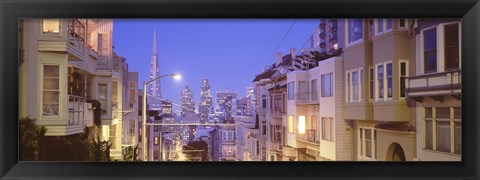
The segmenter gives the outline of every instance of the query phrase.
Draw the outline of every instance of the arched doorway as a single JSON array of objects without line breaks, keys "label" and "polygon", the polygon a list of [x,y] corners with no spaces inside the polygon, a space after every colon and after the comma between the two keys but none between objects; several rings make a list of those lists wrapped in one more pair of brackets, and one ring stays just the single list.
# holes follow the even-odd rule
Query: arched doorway
[{"label": "arched doorway", "polygon": [[392,143],[389,147],[387,153],[386,161],[406,161],[405,156],[405,154],[402,147],[397,143]]}]

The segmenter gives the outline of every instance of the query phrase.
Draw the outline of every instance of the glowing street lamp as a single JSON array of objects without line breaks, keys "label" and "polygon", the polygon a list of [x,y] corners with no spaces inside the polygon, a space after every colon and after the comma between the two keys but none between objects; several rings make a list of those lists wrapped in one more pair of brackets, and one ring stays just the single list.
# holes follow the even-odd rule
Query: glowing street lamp
[{"label": "glowing street lamp", "polygon": [[147,97],[146,90],[146,85],[155,81],[163,77],[170,76],[177,80],[181,79],[181,76],[178,74],[173,73],[171,74],[166,74],[155,78],[149,81],[145,82],[143,82],[143,97],[142,116],[142,152],[143,160],[146,161],[147,159],[146,151],[147,147],[146,126],[146,117],[147,119],[146,106]]}]

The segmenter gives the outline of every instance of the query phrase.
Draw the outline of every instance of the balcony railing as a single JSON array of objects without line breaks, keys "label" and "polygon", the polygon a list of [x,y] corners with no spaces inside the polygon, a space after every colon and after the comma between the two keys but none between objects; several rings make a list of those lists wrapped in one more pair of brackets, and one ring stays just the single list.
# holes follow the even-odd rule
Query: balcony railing
[{"label": "balcony railing", "polygon": [[86,102],[84,97],[72,95],[68,95],[69,100],[68,105],[69,112],[68,125],[78,125],[85,124],[85,120]]},{"label": "balcony railing", "polygon": [[118,102],[112,102],[112,118],[119,118],[119,113]]},{"label": "balcony railing", "polygon": [[454,70],[450,71],[436,73],[426,74],[410,77],[405,77],[405,92],[407,97],[416,97],[429,95],[430,96],[461,94],[461,70]]},{"label": "balcony railing", "polygon": [[286,112],[281,108],[275,107],[273,111],[270,111],[270,114],[272,118],[281,119],[284,114],[285,116]]},{"label": "balcony railing", "polygon": [[318,98],[318,92],[302,92],[300,93],[296,93],[296,95],[295,100],[296,104],[317,104],[319,103]]},{"label": "balcony railing", "polygon": [[307,134],[307,142],[318,143],[319,143],[319,137],[318,137],[316,129],[308,129]]}]

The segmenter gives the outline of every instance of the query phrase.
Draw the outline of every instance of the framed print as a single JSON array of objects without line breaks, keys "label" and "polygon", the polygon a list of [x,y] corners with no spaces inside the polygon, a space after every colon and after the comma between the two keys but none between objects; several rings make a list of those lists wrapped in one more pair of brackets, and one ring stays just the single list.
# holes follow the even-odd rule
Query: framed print
[{"label": "framed print", "polygon": [[0,4],[1,20],[1,62],[0,99],[1,179],[208,179],[212,178],[253,179],[363,179],[479,179],[478,116],[479,3],[475,0],[455,1],[304,1],[300,2],[280,1],[127,1],[5,1]]}]

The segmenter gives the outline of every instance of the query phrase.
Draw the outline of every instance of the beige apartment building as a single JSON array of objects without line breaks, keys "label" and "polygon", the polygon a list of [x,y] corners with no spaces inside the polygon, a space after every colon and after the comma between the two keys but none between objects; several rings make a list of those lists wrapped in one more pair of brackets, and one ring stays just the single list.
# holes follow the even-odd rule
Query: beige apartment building
[{"label": "beige apartment building", "polygon": [[128,76],[128,67],[124,58],[116,55],[113,51],[112,41],[113,23],[112,19],[28,19],[20,21],[20,52],[19,69],[20,117],[28,117],[37,119],[37,124],[47,127],[46,136],[67,136],[84,132],[85,127],[89,127],[90,132],[95,129],[94,124],[92,104],[89,100],[98,100],[101,104],[101,130],[94,131],[103,134],[91,133],[91,136],[101,135],[103,140],[108,140],[112,141],[111,156],[115,159],[121,159],[122,137],[122,117],[126,111],[123,107],[127,96],[124,78]]},{"label": "beige apartment building", "polygon": [[424,161],[461,161],[462,147],[462,130],[461,85],[461,23],[459,19],[417,19],[414,31],[414,45],[416,49],[412,63],[414,68],[411,71],[416,73],[406,78],[405,90],[407,99],[412,105],[412,111],[416,111],[416,115],[412,117],[416,122],[416,158],[413,160]]}]

